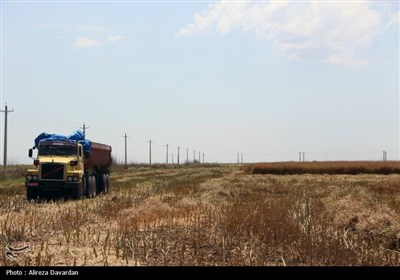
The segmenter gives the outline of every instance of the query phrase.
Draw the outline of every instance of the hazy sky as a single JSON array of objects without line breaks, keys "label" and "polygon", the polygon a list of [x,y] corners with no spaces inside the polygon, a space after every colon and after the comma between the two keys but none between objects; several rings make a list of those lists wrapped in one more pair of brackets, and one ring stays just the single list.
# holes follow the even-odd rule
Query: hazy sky
[{"label": "hazy sky", "polygon": [[[342,2],[338,1],[257,1],[198,1],[194,2],[164,1],[81,2],[55,1],[1,1],[1,108],[6,103],[15,112],[8,114],[8,163],[32,163],[26,154],[35,137],[42,132],[68,134],[87,123],[87,139],[112,145],[114,155],[120,160],[124,160],[124,133],[128,134],[128,161],[133,162],[148,162],[148,140],[152,139],[153,162],[165,162],[166,144],[170,144],[169,153],[176,163],[177,147],[181,147],[181,161],[186,160],[186,149],[189,149],[189,160],[193,160],[193,151],[204,153],[207,162],[235,162],[237,153],[243,153],[244,162],[298,160],[298,152],[305,152],[306,160],[380,160],[385,149],[389,160],[399,160],[399,3],[395,1]],[[2,112],[0,138],[1,163],[3,156],[3,140],[4,114]]]}]

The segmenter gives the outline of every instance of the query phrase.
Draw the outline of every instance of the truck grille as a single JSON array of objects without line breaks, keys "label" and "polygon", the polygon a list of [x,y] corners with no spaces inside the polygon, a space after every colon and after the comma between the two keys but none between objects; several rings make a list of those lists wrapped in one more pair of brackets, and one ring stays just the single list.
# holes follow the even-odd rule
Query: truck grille
[{"label": "truck grille", "polygon": [[64,165],[62,164],[45,163],[41,165],[41,179],[44,180],[64,180]]}]

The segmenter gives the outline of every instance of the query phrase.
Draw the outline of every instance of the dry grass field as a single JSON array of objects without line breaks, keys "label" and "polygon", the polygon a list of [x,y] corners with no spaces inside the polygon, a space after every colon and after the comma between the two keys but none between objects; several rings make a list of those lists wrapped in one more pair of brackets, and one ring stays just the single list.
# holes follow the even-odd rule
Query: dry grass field
[{"label": "dry grass field", "polygon": [[[127,170],[113,169],[111,193],[91,199],[27,202],[25,198],[24,180],[20,175],[22,167],[17,168],[7,176],[1,175],[0,184],[0,266],[26,265],[41,266],[187,266],[331,266],[400,265],[400,174],[387,175],[371,174],[347,175],[310,174],[290,175],[252,175],[235,165],[195,165],[175,167],[131,167]],[[30,241],[31,251],[19,254],[16,261],[8,259],[3,249],[6,245],[21,246]]]},{"label": "dry grass field", "polygon": [[246,164],[240,167],[241,169],[254,174],[275,174],[279,175],[300,174],[347,174],[351,175],[364,174],[400,174],[400,162],[396,161],[387,161],[383,162],[373,161],[327,161],[325,162],[278,162],[266,163]]}]

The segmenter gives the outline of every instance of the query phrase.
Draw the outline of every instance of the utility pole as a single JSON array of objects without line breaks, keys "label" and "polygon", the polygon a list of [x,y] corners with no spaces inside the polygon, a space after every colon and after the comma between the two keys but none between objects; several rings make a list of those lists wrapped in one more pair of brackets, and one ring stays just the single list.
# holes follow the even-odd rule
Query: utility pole
[{"label": "utility pole", "polygon": [[204,158],[204,151],[202,155],[203,161],[203,165],[205,163]]},{"label": "utility pole", "polygon": [[195,150],[193,150],[193,163],[195,163]]},{"label": "utility pole", "polygon": [[237,164],[241,163],[239,161],[239,153],[237,153]]},{"label": "utility pole", "polygon": [[81,127],[79,128],[83,129],[84,138],[86,135],[86,129],[89,129],[91,127],[86,127],[85,123],[83,123],[83,127]]},{"label": "utility pole", "polygon": [[383,160],[384,162],[387,161],[387,152],[385,151],[383,151]]},{"label": "utility pole", "polygon": [[8,113],[14,112],[14,110],[8,110],[8,107],[6,103],[5,106],[5,110],[0,110],[0,112],[4,112],[5,113],[5,117],[4,134],[4,156],[3,165],[5,171],[7,168],[7,133],[8,117]]},{"label": "utility pole", "polygon": [[199,161],[198,159],[200,165],[201,163],[201,152],[199,150],[199,159],[198,157]]},{"label": "utility pole", "polygon": [[178,150],[177,159],[177,163],[179,166],[180,162],[180,148],[178,145],[177,150]]},{"label": "utility pole", "polygon": [[305,162],[305,152],[301,153],[303,154],[303,162]]},{"label": "utility pole", "polygon": [[174,154],[171,154],[172,162],[173,165],[174,163]]},{"label": "utility pole", "polygon": [[170,146],[167,142],[166,147],[166,164],[168,164],[168,147]]},{"label": "utility pole", "polygon": [[243,164],[243,153],[241,153],[241,164]]},{"label": "utility pole", "polygon": [[151,147],[152,141],[150,138],[149,143],[149,165],[151,165]]},{"label": "utility pole", "polygon": [[127,138],[129,137],[125,132],[125,135],[121,136],[125,138],[125,166],[127,166]]},{"label": "utility pole", "polygon": [[187,147],[186,152],[186,163],[189,164],[189,160],[188,151],[189,150]]},{"label": "utility pole", "polygon": [[301,162],[301,152],[299,152],[299,162]]}]

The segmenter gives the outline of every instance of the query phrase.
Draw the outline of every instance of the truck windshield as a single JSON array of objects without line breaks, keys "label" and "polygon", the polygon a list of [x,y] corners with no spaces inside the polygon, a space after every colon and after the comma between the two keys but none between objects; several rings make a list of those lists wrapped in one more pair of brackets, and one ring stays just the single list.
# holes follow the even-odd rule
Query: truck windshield
[{"label": "truck windshield", "polygon": [[76,147],[77,146],[61,145],[41,145],[39,148],[39,155],[44,156],[44,155],[63,156],[72,156],[77,154]]}]

